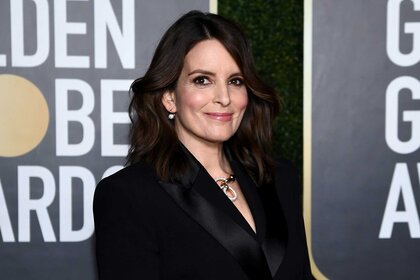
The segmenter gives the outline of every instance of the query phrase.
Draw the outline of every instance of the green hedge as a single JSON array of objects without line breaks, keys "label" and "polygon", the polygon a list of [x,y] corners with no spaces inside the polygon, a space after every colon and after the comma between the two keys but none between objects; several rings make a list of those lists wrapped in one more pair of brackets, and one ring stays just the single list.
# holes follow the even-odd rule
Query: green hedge
[{"label": "green hedge", "polygon": [[303,137],[303,1],[289,0],[280,1],[252,0],[218,0],[218,13],[235,21],[241,25],[248,37],[251,43],[257,68],[261,77],[269,84],[274,87],[283,100],[283,109],[274,126],[274,152],[292,161],[300,171],[302,171]]}]

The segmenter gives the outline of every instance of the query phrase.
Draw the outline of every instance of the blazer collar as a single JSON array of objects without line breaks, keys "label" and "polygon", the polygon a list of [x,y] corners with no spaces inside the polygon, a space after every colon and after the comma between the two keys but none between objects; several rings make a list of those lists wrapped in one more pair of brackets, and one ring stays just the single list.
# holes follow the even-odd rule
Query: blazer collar
[{"label": "blazer collar", "polygon": [[[189,161],[190,167],[183,177],[169,182],[160,181],[159,183],[181,208],[206,230],[236,259],[250,279],[271,279],[277,270],[283,258],[286,238],[284,232],[285,223],[282,215],[277,196],[272,197],[268,187],[263,186],[264,190],[259,191],[240,163],[235,160],[227,150],[226,153],[253,215],[257,231],[256,235],[238,210],[224,194],[204,168],[198,161],[182,144],[178,152]],[[276,214],[277,210],[281,212]]]}]

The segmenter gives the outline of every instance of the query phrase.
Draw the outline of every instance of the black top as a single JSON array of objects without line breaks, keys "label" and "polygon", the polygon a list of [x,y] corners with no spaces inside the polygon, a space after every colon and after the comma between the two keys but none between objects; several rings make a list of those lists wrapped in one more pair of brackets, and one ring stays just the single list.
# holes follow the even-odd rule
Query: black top
[{"label": "black top", "polygon": [[94,211],[96,238],[96,252],[100,279],[145,279],[149,280],[162,279],[230,280],[299,279],[312,279],[298,194],[299,185],[297,173],[287,161],[279,161],[276,168],[275,183],[257,187],[239,162],[229,157],[231,166],[252,213],[256,227],[256,234],[238,210],[222,191],[200,163],[190,154],[186,152],[192,167],[179,182],[163,182],[159,180],[150,166],[144,163],[134,164],[101,181],[96,189],[94,201]]}]

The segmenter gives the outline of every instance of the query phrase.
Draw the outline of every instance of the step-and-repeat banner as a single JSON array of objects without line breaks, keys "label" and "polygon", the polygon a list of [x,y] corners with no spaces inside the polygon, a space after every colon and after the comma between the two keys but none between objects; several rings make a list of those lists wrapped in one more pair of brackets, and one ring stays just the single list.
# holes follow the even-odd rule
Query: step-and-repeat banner
[{"label": "step-and-repeat banner", "polygon": [[420,194],[420,0],[367,1],[363,0],[344,1],[326,0],[307,0],[306,5],[306,28],[305,64],[306,109],[305,154],[306,164],[305,175],[306,215],[314,267],[318,279],[420,279],[420,224],[419,220]]},{"label": "step-and-repeat banner", "polygon": [[120,169],[125,162],[128,146],[128,91],[131,81],[144,73],[162,33],[180,15],[192,9],[207,11],[217,2],[190,0],[186,1],[166,0],[153,1],[125,0],[9,0],[0,2],[0,275],[0,279],[95,279],[95,261],[93,251],[93,233],[92,200],[95,187],[100,179]]}]

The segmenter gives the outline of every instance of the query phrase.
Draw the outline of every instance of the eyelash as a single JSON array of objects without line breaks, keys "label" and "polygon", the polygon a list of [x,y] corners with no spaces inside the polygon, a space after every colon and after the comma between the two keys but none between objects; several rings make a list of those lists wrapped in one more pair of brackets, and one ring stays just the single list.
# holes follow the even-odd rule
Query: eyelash
[{"label": "eyelash", "polygon": [[193,79],[194,84],[196,84],[200,86],[204,86],[208,84],[210,84],[210,79],[208,77],[204,76],[199,76]]},{"label": "eyelash", "polygon": [[234,86],[238,86],[238,87],[243,85],[244,83],[243,79],[239,78],[235,78],[231,79],[228,83],[229,84],[233,84]]},{"label": "eyelash", "polygon": [[[209,78],[205,76],[199,76],[193,79],[193,83],[200,86],[204,86],[209,84],[211,83]],[[228,83],[229,85],[233,85],[239,87],[243,85],[244,83],[243,79],[239,78],[234,78],[228,81]]]}]

